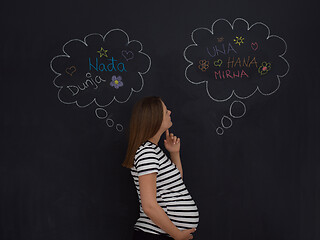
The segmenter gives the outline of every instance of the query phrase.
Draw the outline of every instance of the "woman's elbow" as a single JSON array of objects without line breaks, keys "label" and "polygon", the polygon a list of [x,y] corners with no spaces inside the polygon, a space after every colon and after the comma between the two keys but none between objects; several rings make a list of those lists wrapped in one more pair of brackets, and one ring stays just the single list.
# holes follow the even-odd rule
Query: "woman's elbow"
[{"label": "woman's elbow", "polygon": [[145,201],[147,202],[142,202],[142,208],[145,214],[148,215],[153,212],[156,208],[158,204],[156,203],[158,202],[152,201]]}]

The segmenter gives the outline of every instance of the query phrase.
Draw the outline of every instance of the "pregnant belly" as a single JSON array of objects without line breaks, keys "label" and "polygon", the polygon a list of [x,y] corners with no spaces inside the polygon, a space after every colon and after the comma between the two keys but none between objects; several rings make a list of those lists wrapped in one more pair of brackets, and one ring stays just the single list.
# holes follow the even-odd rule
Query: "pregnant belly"
[{"label": "pregnant belly", "polygon": [[188,229],[197,227],[199,222],[199,213],[197,207],[195,203],[192,199],[185,199],[183,200],[182,200],[166,202],[167,212],[167,214],[170,219],[175,225],[180,230]]}]

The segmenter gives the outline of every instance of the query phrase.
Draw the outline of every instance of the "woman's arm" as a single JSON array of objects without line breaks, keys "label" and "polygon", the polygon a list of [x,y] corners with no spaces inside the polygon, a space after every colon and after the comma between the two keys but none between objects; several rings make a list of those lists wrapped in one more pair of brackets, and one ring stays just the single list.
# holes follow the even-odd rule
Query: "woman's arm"
[{"label": "woman's arm", "polygon": [[156,197],[156,173],[152,173],[140,176],[139,175],[139,180],[140,194],[141,202],[144,213],[158,226],[172,237],[177,240],[193,239],[191,233],[195,231],[195,229],[192,229],[181,231],[174,225],[165,212],[160,206],[157,202]]},{"label": "woman's arm", "polygon": [[183,178],[183,172],[180,156],[180,152],[173,152],[175,153],[170,153],[170,156],[171,160],[176,166],[180,172],[182,180]]}]

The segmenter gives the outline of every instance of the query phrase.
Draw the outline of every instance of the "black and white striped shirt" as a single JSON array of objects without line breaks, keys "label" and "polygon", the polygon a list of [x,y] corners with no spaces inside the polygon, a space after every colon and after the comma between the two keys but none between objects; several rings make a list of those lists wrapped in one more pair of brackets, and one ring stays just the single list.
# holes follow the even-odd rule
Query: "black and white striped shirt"
[{"label": "black and white striped shirt", "polygon": [[138,148],[135,155],[134,165],[131,169],[131,173],[135,184],[139,199],[140,207],[140,215],[134,227],[143,231],[155,234],[163,233],[166,234],[163,230],[156,225],[144,212],[141,205],[139,185],[139,176],[151,173],[157,173],[156,187],[157,191],[157,202],[163,209],[174,224],[179,230],[183,230],[197,227],[199,222],[199,213],[196,205],[182,180],[180,172],[175,165],[165,154],[160,147],[149,141],[147,141]]}]

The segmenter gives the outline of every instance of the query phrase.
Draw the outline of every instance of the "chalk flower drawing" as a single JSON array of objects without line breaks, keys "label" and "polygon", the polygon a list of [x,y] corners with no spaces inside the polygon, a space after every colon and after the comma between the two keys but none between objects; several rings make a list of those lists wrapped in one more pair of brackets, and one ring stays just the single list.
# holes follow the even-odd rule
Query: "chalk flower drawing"
[{"label": "chalk flower drawing", "polygon": [[262,61],[260,68],[259,66],[258,71],[261,75],[265,75],[271,68],[271,63],[263,62]]},{"label": "chalk flower drawing", "polygon": [[234,39],[235,44],[238,44],[239,46],[245,42],[243,42],[244,38],[242,37],[237,37],[236,35],[236,39]]},{"label": "chalk flower drawing", "polygon": [[118,89],[120,89],[118,88],[123,86],[122,77],[120,76],[116,77],[115,75],[113,76],[112,77],[112,81],[110,82],[110,86],[114,87],[114,88]]},{"label": "chalk flower drawing", "polygon": [[209,61],[204,60],[200,60],[199,62],[199,66],[198,66],[201,71],[206,71],[209,67]]}]

